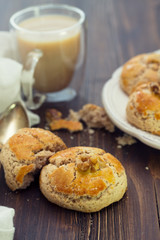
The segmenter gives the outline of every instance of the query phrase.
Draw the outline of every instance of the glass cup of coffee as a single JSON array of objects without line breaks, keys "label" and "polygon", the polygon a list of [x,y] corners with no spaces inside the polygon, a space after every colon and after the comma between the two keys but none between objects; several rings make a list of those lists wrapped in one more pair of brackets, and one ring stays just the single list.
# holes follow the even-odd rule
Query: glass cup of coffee
[{"label": "glass cup of coffee", "polygon": [[85,15],[83,11],[73,6],[58,4],[48,4],[46,5],[33,6],[22,10],[14,14],[10,19],[10,30],[13,35],[14,45],[17,54],[16,59],[23,64],[22,85],[22,95],[28,108],[35,109],[39,107],[45,100],[51,102],[68,101],[73,99],[76,95],[84,78],[84,73],[86,54],[86,38]]}]

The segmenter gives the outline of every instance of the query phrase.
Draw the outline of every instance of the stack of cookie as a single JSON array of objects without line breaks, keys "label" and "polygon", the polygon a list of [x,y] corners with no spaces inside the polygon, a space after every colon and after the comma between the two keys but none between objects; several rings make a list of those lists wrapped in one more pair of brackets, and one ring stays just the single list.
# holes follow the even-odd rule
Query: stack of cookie
[{"label": "stack of cookie", "polygon": [[128,122],[140,129],[149,132],[153,134],[160,135],[160,53],[149,53],[147,54],[142,54],[134,57],[124,64],[121,75],[120,80],[120,85],[124,92],[128,94],[129,98],[126,110],[126,114]]}]

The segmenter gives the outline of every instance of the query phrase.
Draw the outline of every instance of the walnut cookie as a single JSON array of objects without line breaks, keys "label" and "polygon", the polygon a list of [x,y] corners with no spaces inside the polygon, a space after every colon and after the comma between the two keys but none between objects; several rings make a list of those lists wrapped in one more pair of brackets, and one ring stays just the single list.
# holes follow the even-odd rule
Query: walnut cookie
[{"label": "walnut cookie", "polygon": [[47,162],[49,157],[59,150],[66,149],[65,143],[56,135],[49,131],[38,128],[22,128],[8,140],[6,144],[3,145],[2,150],[0,154],[0,159],[4,169],[5,176],[6,182],[9,188],[13,191],[17,189],[23,189],[30,185],[30,183],[34,180],[34,176]]},{"label": "walnut cookie", "polygon": [[152,82],[148,82],[150,83],[145,83],[136,88],[136,90],[129,96],[129,100],[127,105],[126,112],[128,122],[140,129],[160,136],[160,83]]},{"label": "walnut cookie", "polygon": [[124,92],[128,94],[129,95],[134,91],[137,86],[143,83],[150,82],[150,81],[155,82],[160,82],[160,54],[158,53],[149,53],[145,54],[141,54],[136,56],[132,58],[123,65],[122,71],[120,79],[120,85]]},{"label": "walnut cookie", "polygon": [[97,148],[89,147],[73,147],[65,150],[60,151],[53,155],[49,160],[49,164],[43,167],[40,174],[40,187],[41,191],[46,198],[53,203],[65,208],[79,211],[84,212],[96,212],[121,199],[126,191],[127,187],[127,179],[124,167],[122,165],[115,157],[101,149]]}]

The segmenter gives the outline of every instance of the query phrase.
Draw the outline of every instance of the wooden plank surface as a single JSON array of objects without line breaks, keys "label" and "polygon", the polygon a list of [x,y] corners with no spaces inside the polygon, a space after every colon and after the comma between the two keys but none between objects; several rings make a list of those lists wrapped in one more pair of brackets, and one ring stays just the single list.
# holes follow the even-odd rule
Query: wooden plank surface
[{"label": "wooden plank surface", "polygon": [[[38,175],[35,181],[28,189],[21,191],[11,192],[5,184],[3,169],[0,170],[0,205],[3,205],[14,208],[16,212],[14,222],[16,230],[15,235],[15,240],[50,240],[54,239],[63,240],[75,239],[124,240],[160,240],[160,151],[149,147],[137,140],[137,144],[118,148],[116,138],[124,133],[117,128],[113,134],[103,130],[96,130],[94,134],[90,135],[87,130],[80,133],[71,134],[65,131],[56,132],[66,143],[68,147],[79,145],[99,147],[102,148],[116,156],[122,163],[126,169],[128,180],[128,188],[127,192],[122,200],[96,213],[87,214],[64,209],[52,204],[45,199],[40,192],[38,181]],[[91,0],[71,1],[67,0],[66,3],[79,7],[85,11],[87,16],[88,35],[87,56],[85,79],[78,97],[74,101],[66,103],[52,104],[45,103],[37,112],[41,117],[41,122],[39,127],[45,127],[45,122],[44,115],[47,108],[55,107],[64,113],[66,117],[70,109],[79,110],[85,103],[93,103],[102,106],[101,99],[101,92],[104,84],[110,77],[113,71],[134,55],[145,52],[154,51],[160,47],[160,0],[145,0],[141,1],[137,0],[132,1],[130,0]],[[10,15],[24,7],[46,2],[45,1],[25,0],[4,1],[0,0],[0,30],[4,31],[8,30],[8,23]]]}]

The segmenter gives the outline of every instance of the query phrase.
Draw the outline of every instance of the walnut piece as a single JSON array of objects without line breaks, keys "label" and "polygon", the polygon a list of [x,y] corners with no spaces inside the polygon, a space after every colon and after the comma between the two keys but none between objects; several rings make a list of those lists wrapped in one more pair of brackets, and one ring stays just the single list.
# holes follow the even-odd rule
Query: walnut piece
[{"label": "walnut piece", "polygon": [[150,85],[151,91],[155,94],[160,96],[160,85],[159,84],[155,82],[151,82]]}]

